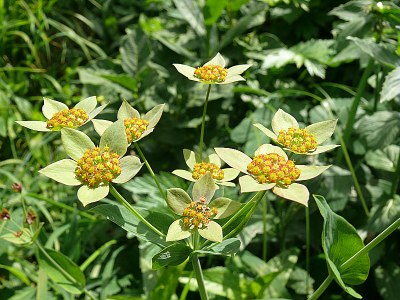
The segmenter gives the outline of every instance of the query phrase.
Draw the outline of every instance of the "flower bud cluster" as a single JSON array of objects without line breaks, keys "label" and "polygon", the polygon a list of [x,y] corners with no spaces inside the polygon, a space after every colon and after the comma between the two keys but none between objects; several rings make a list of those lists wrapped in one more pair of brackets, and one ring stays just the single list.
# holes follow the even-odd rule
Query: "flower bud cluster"
[{"label": "flower bud cluster", "polygon": [[301,153],[305,153],[315,151],[318,145],[314,134],[310,133],[305,129],[292,128],[288,128],[288,130],[280,130],[277,140],[280,144],[294,152]]},{"label": "flower bud cluster", "polygon": [[120,175],[121,171],[120,163],[118,154],[110,152],[109,147],[101,148],[97,147],[95,148],[86,150],[82,158],[77,161],[77,166],[75,169],[75,174],[78,179],[84,184],[92,188],[98,187],[102,183],[106,184],[106,183],[110,182],[118,176]]},{"label": "flower bud cluster", "polygon": [[145,130],[147,129],[149,122],[146,120],[138,118],[130,118],[132,119],[128,119],[124,120],[125,129],[128,141],[128,143],[130,143],[135,140],[139,139]]},{"label": "flower bud cluster", "polygon": [[71,109],[66,109],[58,112],[53,115],[52,118],[47,121],[47,128],[50,129],[59,129],[63,127],[74,128],[76,128],[84,124],[89,118],[88,114],[83,109],[79,108],[73,108]]},{"label": "flower bud cluster", "polygon": [[201,229],[206,228],[210,221],[210,219],[218,213],[217,209],[215,207],[211,208],[208,206],[205,197],[201,197],[198,201],[194,201],[190,202],[184,210],[182,215],[184,216],[183,221],[184,226],[190,229],[196,229],[200,228]]},{"label": "flower bud cluster", "polygon": [[11,216],[9,212],[6,208],[3,208],[1,212],[0,213],[0,220],[10,220],[11,218]]},{"label": "flower bud cluster", "polygon": [[196,180],[200,179],[200,178],[208,172],[210,172],[212,176],[212,178],[218,180],[222,180],[224,177],[224,171],[219,168],[216,164],[212,163],[209,163],[203,162],[201,163],[196,163],[193,168],[192,178]]},{"label": "flower bud cluster", "polygon": [[294,182],[300,175],[300,170],[296,168],[295,163],[291,160],[287,160],[282,156],[276,153],[270,153],[268,154],[264,154],[256,155],[252,161],[247,167],[247,171],[252,175],[256,177],[256,179],[260,184],[269,183],[275,183],[282,186],[287,186]]},{"label": "flower bud cluster", "polygon": [[218,65],[205,65],[207,66],[200,67],[195,70],[194,75],[197,78],[203,81],[220,83],[225,81],[228,73],[227,69],[222,67]]}]

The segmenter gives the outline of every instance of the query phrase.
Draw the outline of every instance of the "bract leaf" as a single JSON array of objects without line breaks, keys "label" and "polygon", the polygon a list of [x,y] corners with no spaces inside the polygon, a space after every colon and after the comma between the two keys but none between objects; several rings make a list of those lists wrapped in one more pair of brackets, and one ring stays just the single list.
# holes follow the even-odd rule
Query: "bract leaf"
[{"label": "bract leaf", "polygon": [[228,198],[223,197],[219,197],[211,202],[209,206],[210,206],[210,208],[214,207],[217,208],[218,212],[214,217],[216,219],[220,219],[225,218],[233,214],[237,211],[238,211],[241,205],[241,203],[232,200]]},{"label": "bract leaf", "polygon": [[92,96],[82,100],[80,102],[76,104],[74,108],[78,108],[82,109],[88,114],[89,114],[95,109],[97,105],[97,101],[96,96]]},{"label": "bract leaf", "polygon": [[280,147],[269,144],[263,144],[255,151],[255,155],[273,153],[275,153],[281,156],[282,156],[287,160],[288,158],[285,152]]},{"label": "bract leaf", "polygon": [[95,131],[101,136],[107,128],[113,124],[113,122],[107,120],[97,119],[93,119],[92,122],[94,126]]},{"label": "bract leaf", "polygon": [[152,261],[152,269],[156,270],[166,266],[176,266],[184,262],[189,256],[192,251],[190,247],[181,243],[175,243],[163,249],[155,255],[153,256]]},{"label": "bract leaf", "polygon": [[95,145],[87,135],[77,130],[69,128],[63,128],[61,131],[61,137],[64,148],[66,152],[70,157],[76,161],[83,157],[86,150],[95,148]]},{"label": "bract leaf", "polygon": [[125,128],[123,120],[118,120],[108,127],[104,132],[101,137],[100,142],[100,147],[103,148],[107,146],[110,148],[110,152],[114,152],[122,156],[126,153],[128,145],[127,139],[125,131]]},{"label": "bract leaf", "polygon": [[311,179],[318,176],[330,167],[330,165],[328,166],[314,166],[300,165],[296,165],[296,166],[301,172],[299,178],[295,181],[299,181]]},{"label": "bract leaf", "polygon": [[207,203],[209,203],[213,196],[214,196],[216,188],[215,184],[210,172],[208,172],[200,178],[193,186],[192,193],[192,197],[194,201],[198,201],[201,197],[205,197]]},{"label": "bract leaf", "polygon": [[56,181],[66,185],[73,186],[81,185],[82,183],[76,178],[75,173],[75,168],[77,167],[77,163],[70,159],[65,159],[58,161],[47,166],[38,172]]},{"label": "bract leaf", "polygon": [[191,236],[191,232],[190,231],[185,229],[183,225],[181,220],[175,220],[170,226],[167,233],[166,240],[167,242],[181,240]]},{"label": "bract leaf", "polygon": [[236,169],[232,168],[226,168],[222,169],[224,172],[224,177],[221,181],[223,182],[230,181],[234,179],[239,175],[240,171]]},{"label": "bract leaf", "polygon": [[305,128],[308,132],[314,134],[318,145],[324,142],[332,136],[335,130],[336,125],[337,123],[337,119],[335,120],[328,120],[316,123],[310,125]]},{"label": "bract leaf", "polygon": [[183,153],[184,159],[187,165],[190,169],[191,170],[193,170],[194,166],[196,163],[196,156],[194,152],[188,149],[183,149]]},{"label": "bract leaf", "polygon": [[272,119],[271,125],[273,130],[275,134],[279,134],[280,130],[285,130],[285,131],[289,128],[299,128],[298,122],[297,121],[294,117],[280,109],[275,113],[275,114],[273,118]]},{"label": "bract leaf", "polygon": [[161,104],[156,106],[146,113],[143,117],[143,119],[149,121],[148,128],[154,128],[159,121],[162,115],[165,104]]},{"label": "bract leaf", "polygon": [[239,178],[239,183],[241,188],[241,192],[243,193],[260,191],[272,189],[276,184],[275,183],[265,184],[261,184],[257,182],[254,178],[249,175],[246,175]]},{"label": "bract leaf", "polygon": [[117,116],[118,120],[123,120],[135,118],[140,118],[140,116],[139,112],[135,109],[125,100],[123,100],[123,102],[120,107],[118,111]]},{"label": "bract leaf", "polygon": [[44,116],[48,119],[51,119],[54,114],[60,111],[69,109],[68,108],[68,106],[61,102],[47,98],[44,97],[44,103],[42,108],[42,112]]},{"label": "bract leaf", "polygon": [[333,212],[323,197],[318,195],[313,196],[324,219],[324,223],[322,237],[322,244],[328,265],[339,285],[348,293],[354,297],[359,298],[363,298],[346,284],[354,285],[363,283],[367,278],[370,266],[369,258],[367,254],[361,256],[354,261],[354,263],[344,268],[342,266],[345,262],[361,249],[364,245],[355,228],[342,217]]},{"label": "bract leaf", "polygon": [[278,139],[277,138],[277,135],[273,132],[261,124],[259,123],[254,124],[252,125],[254,126],[260,130],[267,136],[271,139],[274,140]]},{"label": "bract leaf", "polygon": [[134,177],[139,171],[143,165],[138,157],[130,155],[131,156],[126,156],[120,159],[121,174],[119,176],[112,180],[112,182],[120,184],[120,183],[124,183],[128,181]]},{"label": "bract leaf", "polygon": [[94,188],[89,188],[88,186],[84,185],[80,187],[77,193],[78,198],[82,204],[84,206],[88,205],[87,204],[96,202],[104,198],[108,195],[109,191],[109,185],[107,184],[108,185],[104,185]]},{"label": "bract leaf", "polygon": [[14,121],[18,124],[29,129],[30,129],[43,132],[47,132],[51,131],[51,130],[47,128],[47,123],[42,121]]},{"label": "bract leaf", "polygon": [[189,181],[195,182],[197,180],[193,179],[192,174],[191,172],[184,170],[178,169],[176,170],[175,170],[171,173],[173,174],[180,177],[185,179]]},{"label": "bract leaf", "polygon": [[303,184],[292,183],[286,188],[281,188],[277,186],[276,185],[273,189],[273,193],[283,198],[297,202],[306,206],[308,206],[309,194],[309,192],[306,186],[302,185]]},{"label": "bract leaf", "polygon": [[245,154],[237,150],[229,148],[216,148],[214,149],[218,156],[230,166],[242,172],[247,174],[247,165],[251,163],[252,159]]},{"label": "bract leaf", "polygon": [[304,153],[309,156],[310,156],[326,152],[330,151],[338,147],[340,147],[340,145],[321,145],[323,146],[318,146],[316,150],[312,152]]},{"label": "bract leaf", "polygon": [[181,215],[188,204],[192,202],[192,200],[188,194],[182,189],[178,188],[172,188],[167,190],[167,203],[168,205],[176,214]]},{"label": "bract leaf", "polygon": [[211,241],[216,242],[222,242],[223,236],[222,227],[217,223],[213,221],[210,221],[206,228],[202,229],[198,229],[199,234],[204,238]]}]

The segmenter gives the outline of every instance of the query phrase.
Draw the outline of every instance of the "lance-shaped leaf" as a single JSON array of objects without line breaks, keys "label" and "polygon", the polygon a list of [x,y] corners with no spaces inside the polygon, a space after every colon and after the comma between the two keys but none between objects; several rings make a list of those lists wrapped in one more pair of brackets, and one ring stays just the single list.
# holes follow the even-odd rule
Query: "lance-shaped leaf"
[{"label": "lance-shaped leaf", "polygon": [[156,270],[166,266],[176,266],[184,262],[189,256],[192,251],[190,247],[184,244],[179,243],[175,243],[165,248],[155,255],[153,256],[152,261],[152,268]]}]

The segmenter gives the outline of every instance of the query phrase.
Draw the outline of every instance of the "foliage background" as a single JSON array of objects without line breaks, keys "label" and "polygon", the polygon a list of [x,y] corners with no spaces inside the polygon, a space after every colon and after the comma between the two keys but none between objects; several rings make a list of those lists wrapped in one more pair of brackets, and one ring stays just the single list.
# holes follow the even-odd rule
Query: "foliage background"
[{"label": "foliage background", "polygon": [[[185,288],[191,269],[168,268],[158,271],[151,270],[151,256],[158,251],[148,243],[141,242],[112,223],[84,210],[77,202],[75,191],[38,175],[37,170],[65,156],[56,132],[47,135],[23,129],[14,120],[43,120],[41,109],[43,96],[65,102],[69,106],[88,96],[96,95],[102,103],[110,103],[100,118],[113,120],[123,98],[143,113],[160,103],[167,103],[164,114],[154,133],[140,144],[155,171],[160,174],[163,186],[188,188],[188,184],[168,172],[185,167],[181,150],[185,148],[197,150],[205,86],[188,81],[173,68],[173,62],[199,66],[219,51],[229,61],[229,65],[249,63],[254,65],[245,75],[246,83],[213,87],[207,115],[205,142],[210,154],[213,147],[233,147],[251,155],[260,144],[270,141],[251,125],[258,122],[269,128],[274,113],[279,107],[289,112],[304,124],[335,118],[340,120],[332,142],[339,143],[341,136],[350,156],[353,175],[341,149],[312,159],[313,164],[333,164],[330,170],[307,185],[312,193],[323,195],[333,209],[352,223],[367,242],[400,216],[399,177],[399,135],[400,121],[399,104],[400,58],[399,29],[400,12],[398,2],[297,0],[209,0],[83,1],[37,0],[33,1],[1,0],[0,6],[0,208],[7,207],[17,215],[22,213],[19,197],[23,196],[45,224],[39,238],[46,246],[60,251],[80,265],[94,252],[96,258],[85,270],[87,287],[103,299],[177,299]],[[215,299],[252,299],[253,280],[260,284],[264,298],[303,299],[311,287],[317,288],[327,273],[320,242],[322,221],[315,204],[310,199],[311,237],[311,278],[306,280],[304,208],[270,197],[267,216],[268,245],[266,254],[268,263],[263,262],[263,205],[256,213],[241,236],[242,250],[236,257],[215,257],[202,261],[210,292]],[[36,261],[33,248],[16,246],[1,240],[0,249],[0,299],[29,299],[37,297],[35,287],[49,299],[72,299],[70,295],[46,278]],[[355,289],[367,299],[396,299],[396,284],[400,279],[399,235],[397,231],[370,253],[372,267],[367,282]],[[141,208],[164,210],[165,205],[145,170],[119,190]],[[322,299],[350,299],[333,283]],[[226,194],[244,202],[247,196],[239,195],[238,190],[225,190]],[[15,181],[23,184],[23,195],[17,194],[10,187]],[[191,281],[188,299],[196,299],[195,284]],[[365,199],[369,212],[367,216],[360,200],[360,192]],[[95,139],[97,135],[87,126],[86,132]],[[356,188],[354,175],[360,187]]]}]

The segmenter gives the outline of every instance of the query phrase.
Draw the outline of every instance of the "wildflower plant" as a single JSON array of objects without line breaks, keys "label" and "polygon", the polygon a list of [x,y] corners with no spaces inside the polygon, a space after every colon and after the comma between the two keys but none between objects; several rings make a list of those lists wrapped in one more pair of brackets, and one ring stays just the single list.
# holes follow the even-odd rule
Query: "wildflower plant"
[{"label": "wildflower plant", "polygon": [[93,96],[84,99],[77,103],[73,108],[69,109],[67,105],[61,102],[47,98],[44,98],[44,103],[42,107],[42,112],[48,121],[15,121],[20,125],[33,130],[45,132],[59,131],[63,128],[77,128],[94,119],[106,106],[106,104],[96,108],[97,104],[97,98]]}]

